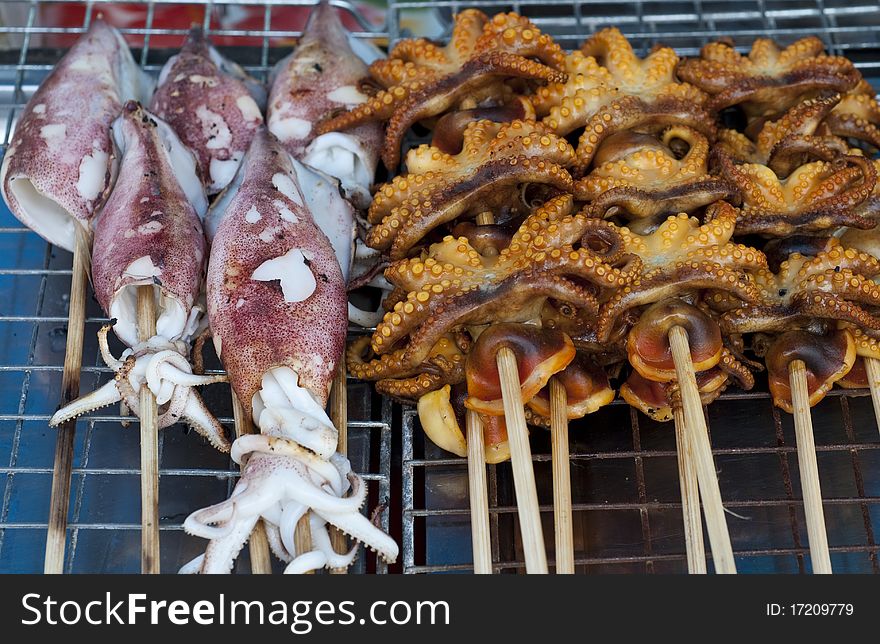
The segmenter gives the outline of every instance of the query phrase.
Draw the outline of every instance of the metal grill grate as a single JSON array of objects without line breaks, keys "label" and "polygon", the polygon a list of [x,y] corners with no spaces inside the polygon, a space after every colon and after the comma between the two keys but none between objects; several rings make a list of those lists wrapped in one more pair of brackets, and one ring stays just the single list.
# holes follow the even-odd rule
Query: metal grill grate
[{"label": "metal grill grate", "polygon": [[[70,255],[48,246],[3,210],[0,214],[0,485],[0,571],[9,572],[41,571],[55,434],[45,424],[56,403],[63,357]],[[375,28],[343,1],[364,30],[356,35],[380,42],[401,38],[420,12],[430,11],[433,18],[418,25],[447,24],[453,12],[475,4],[489,11],[519,10],[571,48],[598,27],[616,24],[643,52],[659,41],[692,55],[708,40],[727,35],[743,46],[756,36],[770,35],[784,42],[809,34],[820,34],[831,52],[847,54],[876,86],[880,71],[880,9],[877,4],[847,0],[728,2],[522,2],[391,2],[385,30]],[[572,426],[572,466],[578,570],[592,572],[664,572],[685,570],[673,432],[617,403]],[[722,491],[730,512],[731,533],[741,570],[795,572],[809,569],[791,419],[774,411],[766,394],[729,394],[708,409]],[[413,411],[378,399],[368,385],[349,382],[350,450],[354,467],[372,481],[370,505],[389,498],[396,505],[399,490],[391,490],[392,419],[402,430],[402,476],[403,564],[405,572],[470,571],[470,541],[465,462],[426,444]],[[139,563],[138,454],[136,428],[122,429],[123,418],[106,409],[78,425],[66,570],[80,572],[135,572]],[[880,528],[880,444],[870,403],[860,391],[844,396],[837,392],[813,410],[834,570],[879,572],[875,534]],[[299,32],[278,20],[282,7],[313,2],[160,2],[125,3],[125,8],[145,9],[141,20],[124,29],[143,67],[155,74],[174,49],[163,46],[167,35],[181,40],[192,20],[200,21],[249,72],[264,77]],[[73,2],[82,16],[82,27],[63,27],[46,17],[44,9],[60,2],[3,2],[0,30],[0,141],[5,147],[18,112],[74,34],[84,30],[94,15],[122,3]],[[184,535],[180,525],[188,511],[227,496],[238,471],[226,459],[176,427],[160,433],[162,569],[170,572],[197,553],[201,543]],[[509,465],[489,467],[493,557],[500,572],[523,568]],[[94,301],[88,311],[82,390],[92,389],[110,377],[99,358],[94,336],[104,318]],[[538,430],[531,439],[547,534],[552,524],[548,439]],[[225,424],[232,424],[228,387],[215,384],[205,396]],[[243,10],[256,11],[248,28],[224,25],[224,17]],[[171,26],[158,26],[157,15],[178,8]],[[358,570],[372,569],[373,561],[359,560]],[[237,567],[249,571],[246,552]]]},{"label": "metal grill grate", "polygon": [[[0,572],[42,572],[55,438],[47,423],[58,402],[65,343],[71,255],[48,245],[25,228],[0,204],[0,454]],[[126,429],[116,409],[108,408],[92,415],[78,424],[70,506],[66,568],[67,572],[137,572],[140,568],[139,448],[136,423]],[[271,66],[290,49],[291,39],[300,33],[277,21],[291,5],[315,3],[304,2],[248,2],[127,3],[125,10],[143,10],[133,27],[122,28],[142,65],[155,74],[182,41],[192,21],[200,21],[211,37],[222,39],[223,49],[258,77],[265,79]],[[118,3],[5,2],[0,10],[0,144],[7,145],[18,112],[73,38],[87,28],[94,15],[117,8]],[[190,511],[228,497],[239,469],[195,434],[187,435],[178,426],[159,432],[162,570],[170,573],[204,549],[204,541],[186,536],[180,525]],[[349,449],[353,467],[371,481],[368,508],[391,497],[391,404],[380,400],[366,384],[349,384]],[[106,319],[93,299],[88,305],[81,391],[91,391],[111,377],[98,354],[95,333]],[[206,402],[228,428],[232,426],[229,386],[216,384],[205,391]],[[349,3],[340,2],[364,28],[357,36],[384,42],[388,34],[371,26]],[[247,29],[223,27],[248,9],[261,26]],[[371,556],[359,558],[353,572],[387,571]],[[66,20],[70,14],[81,16],[81,26],[61,26],[62,9]],[[246,548],[235,569],[250,572]],[[167,24],[170,9],[176,9],[168,26],[159,26],[158,13]],[[168,48],[150,46],[165,36],[168,43]],[[389,528],[389,510],[382,514],[383,528]],[[207,365],[219,368],[219,362],[212,356]]]},{"label": "metal grill grate", "polygon": [[[667,0],[631,2],[521,0],[517,2],[391,2],[389,32],[402,37],[414,11],[432,10],[448,27],[452,13],[474,5],[490,13],[513,10],[530,17],[542,30],[554,34],[565,48],[573,48],[596,29],[617,25],[643,54],[660,41],[685,55],[695,55],[707,41],[726,36],[746,50],[755,37],[772,37],[785,44],[806,35],[820,35],[830,52],[849,56],[876,88],[880,77],[880,6],[876,3],[845,0],[723,2],[696,0],[687,3]],[[674,436],[671,425],[655,423],[619,401],[570,426],[576,566],[579,572],[686,572],[686,564]],[[773,407],[765,392],[728,392],[706,410],[738,568],[744,572],[806,572],[810,566],[799,481],[792,418]],[[880,573],[876,532],[880,531],[880,438],[869,398],[862,392],[834,392],[813,410],[820,474],[834,571]],[[406,573],[468,571],[472,570],[466,460],[451,457],[425,440],[413,409],[403,413],[403,566]],[[489,466],[488,477],[493,558],[496,572],[516,572],[524,569],[510,466]],[[532,430],[531,442],[547,546],[552,549],[552,490],[549,432]]]}]

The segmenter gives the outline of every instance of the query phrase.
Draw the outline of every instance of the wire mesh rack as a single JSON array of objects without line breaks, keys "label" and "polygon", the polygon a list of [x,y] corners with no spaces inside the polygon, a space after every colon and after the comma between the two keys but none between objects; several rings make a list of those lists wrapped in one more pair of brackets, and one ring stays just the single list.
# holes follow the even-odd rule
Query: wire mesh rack
[{"label": "wire mesh rack", "polygon": [[[55,434],[45,424],[55,407],[62,369],[71,257],[25,230],[4,208],[0,214],[0,460],[0,572],[41,571]],[[659,41],[691,56],[706,42],[723,35],[744,46],[756,36],[771,36],[785,43],[805,35],[818,34],[832,52],[849,56],[876,87],[880,72],[880,6],[846,0],[726,2],[521,2],[390,2],[384,26],[344,2],[357,36],[384,43],[434,25],[440,39],[454,12],[468,6],[519,11],[571,48],[599,27],[616,24],[643,53]],[[580,572],[670,572],[686,570],[673,432],[617,403],[571,426],[571,449],[577,565]],[[145,70],[156,74],[193,21],[201,22],[223,51],[262,79],[297,37],[305,14],[291,20],[284,12],[297,2],[59,2],[3,2],[0,19],[0,143],[7,144],[18,112],[68,44],[98,12],[125,11],[123,30]],[[350,453],[354,467],[372,481],[370,505],[391,500],[381,520],[402,542],[402,570],[409,573],[470,571],[471,565],[466,463],[425,442],[415,411],[378,398],[369,385],[349,381]],[[739,569],[770,572],[808,572],[809,562],[791,418],[774,410],[766,393],[728,393],[706,410]],[[70,572],[135,572],[140,562],[137,429],[123,427],[128,419],[105,409],[80,422],[77,432],[66,568]],[[865,392],[834,392],[813,411],[833,565],[840,572],[880,572],[875,534],[880,528],[880,436]],[[160,434],[160,504],[163,570],[170,572],[199,552],[202,543],[183,534],[180,523],[189,511],[228,496],[238,469],[195,437],[171,427]],[[523,567],[509,465],[488,467],[493,557],[498,572],[515,572]],[[104,318],[93,300],[87,312],[82,391],[92,389],[110,377],[99,356],[94,335]],[[553,530],[549,440],[540,429],[531,436],[545,530]],[[204,395],[225,424],[232,423],[228,386],[212,385]],[[384,565],[361,559],[356,570],[385,572]],[[60,24],[61,7],[78,17],[79,25]],[[236,566],[249,571],[246,550]]]},{"label": "wire mesh rack", "polygon": [[[0,208],[0,446],[0,572],[42,572],[54,453],[55,434],[46,424],[58,403],[64,354],[72,254],[51,246],[20,225],[4,206]],[[121,28],[143,67],[154,75],[180,44],[192,22],[199,22],[222,49],[251,73],[265,80],[271,66],[287,53],[309,11],[306,7],[291,16],[291,6],[315,2],[201,3],[142,2],[138,3],[63,2],[3,2],[0,11],[0,137],[4,150],[20,110],[64,50],[100,11]],[[136,424],[110,407],[81,420],[77,428],[65,568],[66,572],[136,572],[140,570],[139,438]],[[197,436],[175,426],[159,433],[161,570],[172,573],[204,549],[204,542],[184,534],[181,523],[191,511],[228,497],[238,475],[238,468]],[[391,403],[379,399],[366,384],[349,383],[349,454],[354,469],[370,482],[369,509],[391,498]],[[106,318],[92,297],[87,308],[81,391],[92,391],[113,376],[101,360],[94,335]],[[233,426],[229,385],[213,385],[203,392],[207,403],[226,427]],[[350,3],[341,3],[357,36],[384,42],[388,35],[357,12]],[[387,572],[386,566],[370,555],[357,560],[352,572]],[[246,548],[236,565],[236,571],[250,572]],[[380,518],[385,529],[389,529],[390,513],[387,507]],[[206,364],[218,371],[221,363],[211,354]]]},{"label": "wire mesh rack", "polygon": [[[434,2],[391,2],[388,27],[393,39],[403,34],[409,12],[430,9],[448,26],[455,12],[473,5],[489,13],[512,10],[527,16],[567,48],[577,47],[590,33],[607,26],[618,26],[643,56],[657,43],[673,46],[681,55],[695,55],[706,42],[724,37],[746,51],[755,37],[771,37],[786,44],[804,36],[819,35],[830,52],[848,56],[876,88],[880,77],[880,4],[856,0],[659,1],[619,2],[584,0],[573,1],[463,2],[442,0]],[[671,424],[658,424],[618,401],[570,426],[570,441],[576,567],[579,573],[650,573],[683,572],[687,570],[674,437]],[[706,410],[719,478],[738,568],[743,572],[808,572],[810,568],[792,419],[773,407],[764,385],[764,392],[728,392]],[[877,534],[880,529],[880,438],[870,402],[861,391],[835,391],[813,410],[819,466],[834,571],[879,573]],[[466,461],[443,452],[424,439],[414,409],[403,412],[403,568],[408,573],[472,571]],[[524,569],[510,464],[488,466],[492,555],[496,572],[516,572]],[[552,549],[552,485],[549,432],[532,430],[531,443],[546,543]]]}]

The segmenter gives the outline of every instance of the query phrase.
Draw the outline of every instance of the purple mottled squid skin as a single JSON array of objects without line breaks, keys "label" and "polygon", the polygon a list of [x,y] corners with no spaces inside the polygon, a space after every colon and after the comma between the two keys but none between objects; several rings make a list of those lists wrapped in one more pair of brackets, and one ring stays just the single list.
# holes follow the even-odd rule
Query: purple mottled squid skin
[{"label": "purple mottled squid skin", "polygon": [[[236,178],[237,192],[226,201],[212,246],[207,277],[208,310],[215,345],[225,364],[231,383],[243,405],[250,413],[254,394],[261,390],[261,377],[273,367],[287,366],[299,375],[299,386],[308,390],[322,406],[326,404],[330,386],[343,350],[347,326],[347,296],[339,264],[328,239],[316,225],[304,201],[289,157],[275,137],[262,128],[255,137]],[[279,280],[261,281],[251,278],[255,270],[268,261],[295,251],[301,251],[315,282],[314,290],[302,301],[286,301]]]},{"label": "purple mottled squid skin", "polygon": [[261,109],[242,78],[229,73],[218,64],[218,58],[200,28],[192,28],[179,54],[173,57],[163,69],[151,106],[153,112],[171,125],[182,141],[196,153],[202,177],[210,195],[222,190],[231,180],[257,129],[263,122]]},{"label": "purple mottled squid skin", "polygon": [[[176,297],[188,315],[198,298],[205,270],[207,246],[200,218],[181,186],[169,160],[159,130],[163,125],[137,103],[129,101],[116,125],[125,142],[118,179],[96,223],[93,248],[93,284],[96,297],[103,308],[109,315],[111,300],[120,290],[129,285],[149,283],[142,271],[132,272],[131,264],[140,258],[149,257],[157,273],[152,281],[160,285],[163,293]],[[118,324],[115,330],[130,347],[139,339],[135,336],[124,337]]]},{"label": "purple mottled squid skin", "polygon": [[[307,163],[312,163],[305,155],[308,147],[315,139],[315,125],[339,109],[349,109],[367,99],[358,89],[359,81],[368,77],[368,66],[353,52],[348,40],[348,35],[339,18],[337,11],[324,1],[313,10],[303,36],[294,52],[278,65],[268,101],[267,122],[270,130],[293,156]],[[375,172],[382,136],[382,124],[369,123],[336,135],[349,137],[353,144],[362,149],[367,173],[371,175]],[[319,168],[334,176],[340,176],[327,166]]]},{"label": "purple mottled squid skin", "polygon": [[[25,224],[49,241],[68,250],[73,250],[76,221],[87,227],[112,185],[113,176],[110,126],[119,113],[125,100],[142,97],[151,84],[144,81],[122,36],[100,19],[95,19],[87,33],[78,40],[39,87],[22,113],[0,171],[3,195],[13,213]],[[33,196],[33,190],[54,203],[44,200],[41,206],[34,205],[33,197],[22,197],[24,189]]]}]

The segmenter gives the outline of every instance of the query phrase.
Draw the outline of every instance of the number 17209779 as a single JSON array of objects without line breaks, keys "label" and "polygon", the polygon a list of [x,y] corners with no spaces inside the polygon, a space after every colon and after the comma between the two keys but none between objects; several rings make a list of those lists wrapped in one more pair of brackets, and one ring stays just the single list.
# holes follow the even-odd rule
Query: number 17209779
[{"label": "number 17209779", "polygon": [[776,603],[766,603],[766,616],[852,616],[854,613],[854,606],[850,603],[793,603],[785,605]]}]

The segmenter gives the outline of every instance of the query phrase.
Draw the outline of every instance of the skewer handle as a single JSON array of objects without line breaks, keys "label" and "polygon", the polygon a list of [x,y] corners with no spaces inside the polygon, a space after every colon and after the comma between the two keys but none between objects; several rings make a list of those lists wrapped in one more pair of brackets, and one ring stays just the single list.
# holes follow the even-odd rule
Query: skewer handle
[{"label": "skewer handle", "polygon": [[693,574],[706,574],[707,570],[697,476],[694,466],[694,459],[692,451],[689,447],[687,434],[684,429],[685,423],[682,407],[676,406],[673,410],[675,429],[677,456],[682,503],[684,530],[688,567],[688,573]]},{"label": "skewer handle", "polygon": [[798,456],[798,463],[803,494],[812,567],[815,574],[831,574],[832,570],[824,515],[811,416],[805,363],[801,360],[793,360],[789,366],[789,374]]},{"label": "skewer handle", "polygon": [[[62,375],[62,394],[60,405],[65,405],[79,396],[80,376],[82,358],[89,257],[89,232],[77,224],[73,257],[65,356]],[[71,419],[57,428],[56,445],[47,533],[44,569],[45,574],[59,574],[63,572],[73,459],[76,419]]]},{"label": "skewer handle", "polygon": [[[330,417],[338,432],[337,452],[347,456],[347,424],[348,420],[347,411],[347,372],[344,354],[340,360],[338,370],[331,389],[330,400]],[[332,546],[336,552],[343,553],[349,549],[347,538],[343,532],[333,527],[330,533]],[[331,569],[330,574],[347,574],[347,569]]]},{"label": "skewer handle", "polygon": [[[475,574],[492,574],[491,536],[489,524],[488,495],[486,476],[484,429],[478,414],[468,409],[466,415],[467,448],[471,518],[472,544]],[[494,224],[494,214],[490,209],[477,214],[475,221],[478,226]]]},{"label": "skewer handle", "polygon": [[878,430],[880,432],[880,359],[866,357],[864,359],[868,384],[873,404]]},{"label": "skewer handle", "polygon": [[[141,497],[142,505],[142,534],[141,567],[142,574],[158,574],[160,570],[160,540],[159,536],[158,481],[158,408],[155,397],[147,385],[143,384],[140,390]],[[156,319],[154,289],[152,285],[137,287],[137,313],[139,337],[143,342],[156,334]]]},{"label": "skewer handle", "polygon": [[551,431],[555,532],[555,569],[557,574],[574,574],[574,549],[568,423],[567,410],[567,392],[555,377],[550,379]]},{"label": "skewer handle", "polygon": [[[250,554],[251,570],[252,574],[271,574],[271,558],[264,522],[260,518],[254,526],[248,544]],[[234,421],[237,437],[254,433],[252,420],[243,407],[236,394],[231,391]]]},{"label": "skewer handle", "polygon": [[675,325],[668,334],[678,382],[681,392],[687,444],[692,452],[703,505],[715,569],[719,574],[736,574],[736,569],[732,548],[706,425],[690,353],[686,329]]},{"label": "skewer handle", "polygon": [[520,526],[522,534],[526,571],[531,574],[547,574],[548,568],[531,454],[520,386],[521,387],[515,354],[508,348],[503,346],[498,352],[496,359],[500,377],[504,411],[506,420]]},{"label": "skewer handle", "polygon": [[493,574],[490,534],[487,485],[483,425],[478,413],[467,409],[466,416],[467,446],[470,509],[471,513],[471,526],[474,568],[474,574]]}]

